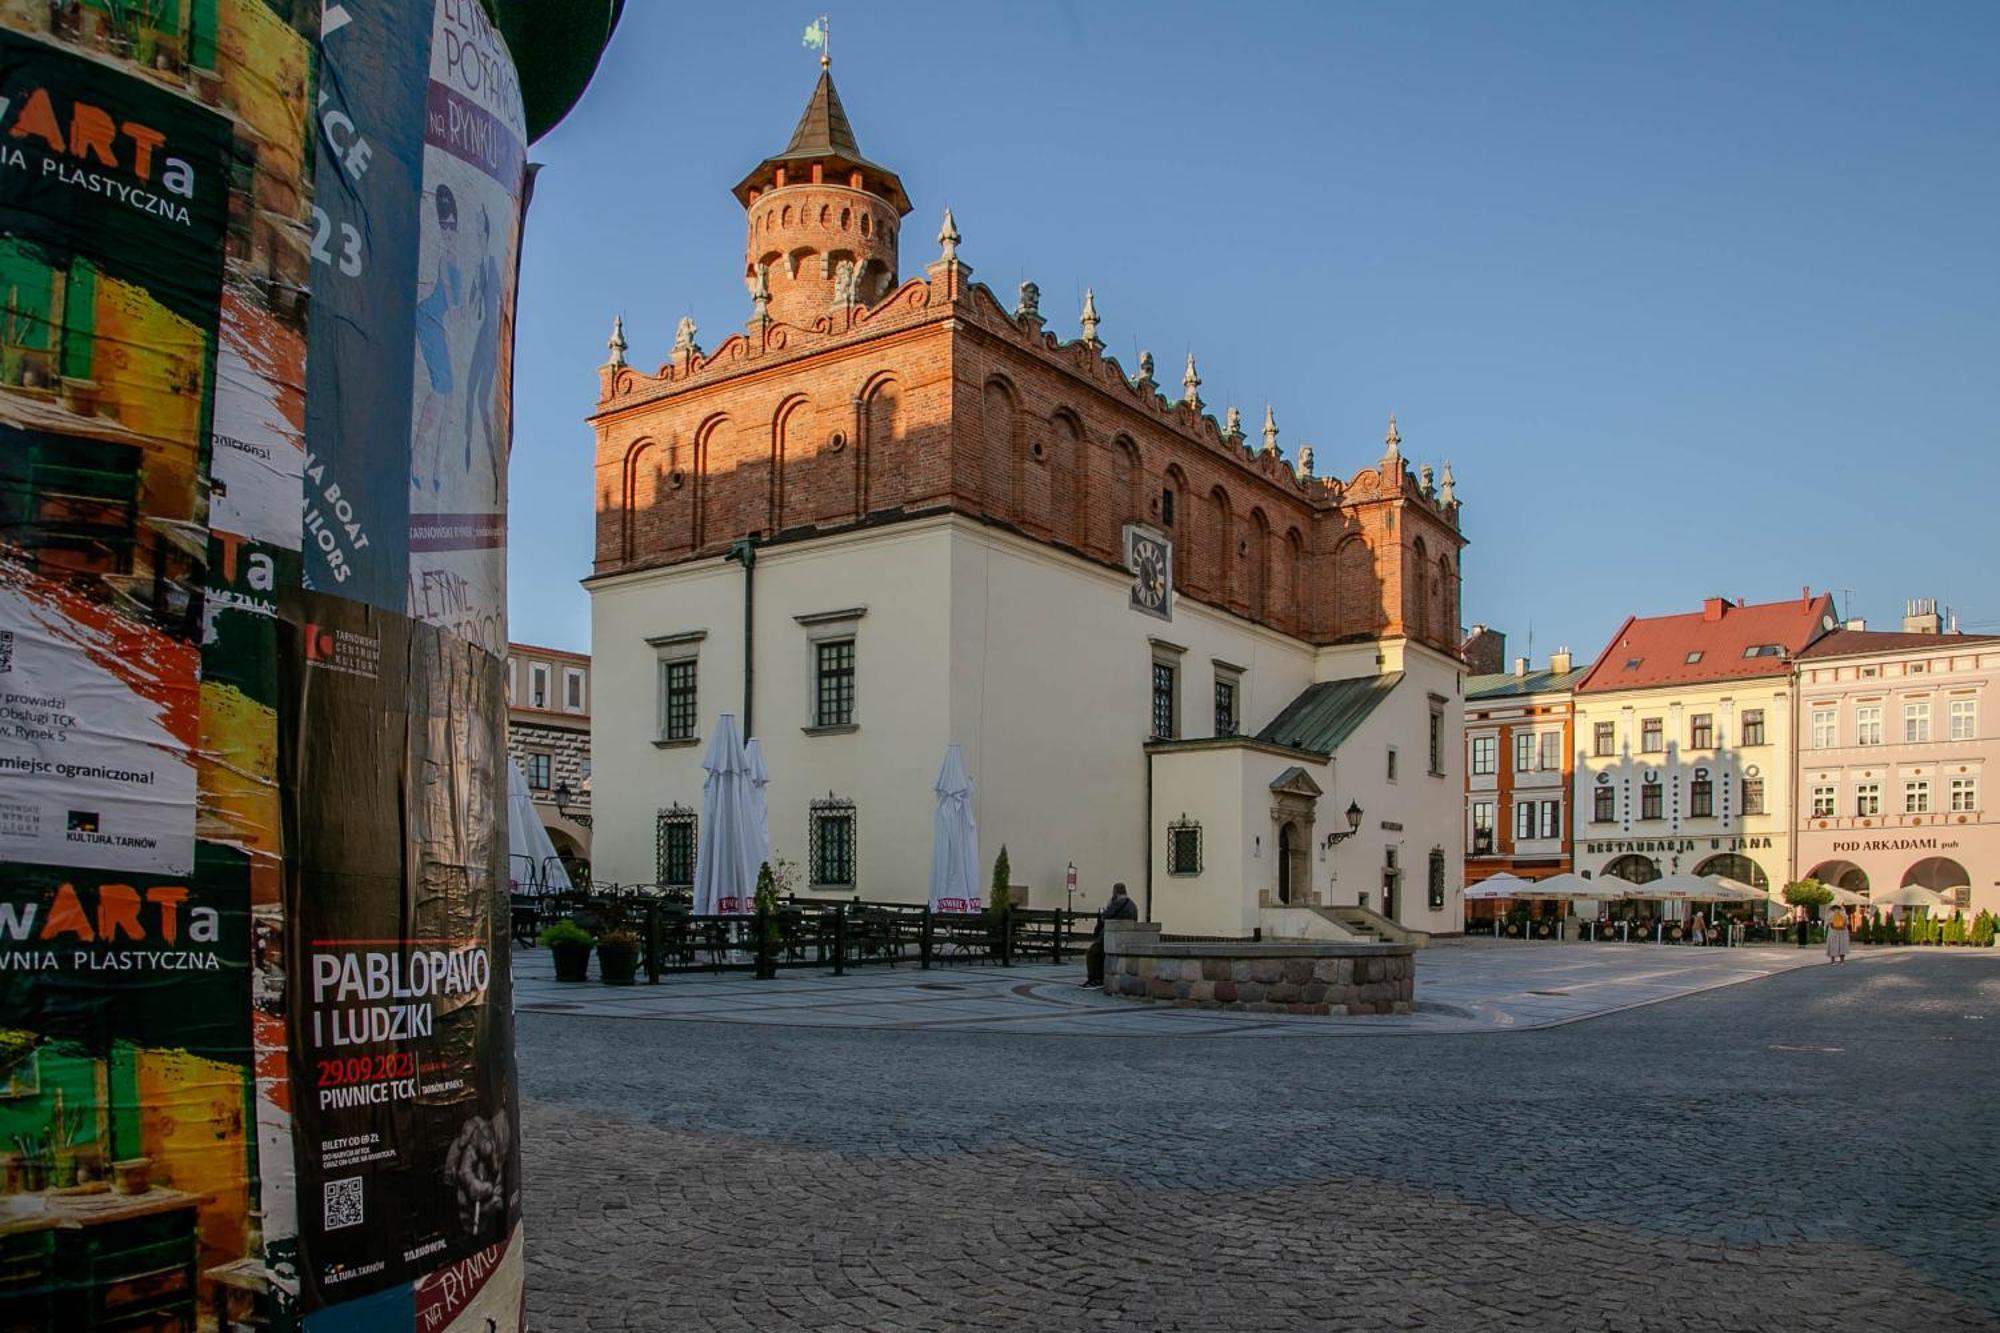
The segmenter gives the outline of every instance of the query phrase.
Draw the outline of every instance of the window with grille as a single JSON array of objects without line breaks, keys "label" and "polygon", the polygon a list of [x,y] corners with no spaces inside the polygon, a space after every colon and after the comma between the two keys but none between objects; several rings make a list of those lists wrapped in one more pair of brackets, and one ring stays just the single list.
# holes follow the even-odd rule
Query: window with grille
[{"label": "window with grille", "polygon": [[1765,811],[1765,788],[1763,779],[1746,777],[1742,780],[1741,791],[1741,813],[1745,815],[1764,815]]},{"label": "window with grille", "polygon": [[663,693],[663,738],[669,740],[690,740],[696,736],[697,702],[697,660],[687,659],[662,663]]},{"label": "window with grille", "polygon": [[1863,783],[1856,786],[1856,815],[1862,817],[1879,816],[1881,812],[1881,792],[1879,783]]},{"label": "window with grille", "polygon": [[1903,707],[1904,730],[1904,742],[1909,743],[1924,743],[1930,741],[1930,705],[1928,701],[1907,702]]},{"label": "window with grille", "polygon": [[694,883],[698,825],[696,812],[686,807],[676,805],[658,811],[656,818],[656,882],[663,887],[692,887]]},{"label": "window with grille", "polygon": [[1837,714],[1834,708],[1814,708],[1811,714],[1811,748],[1832,748],[1837,743]]},{"label": "window with grille", "polygon": [[1879,745],[1883,743],[1883,710],[1881,705],[1856,706],[1855,715],[1856,734],[1855,743],[1863,746]]},{"label": "window with grille", "polygon": [[1663,719],[1655,717],[1643,719],[1641,751],[1648,753],[1656,753],[1664,750],[1664,740]]},{"label": "window with grille", "polygon": [[1237,735],[1238,725],[1237,699],[1238,685],[1236,679],[1217,675],[1214,688],[1214,734],[1219,737]]},{"label": "window with grille", "polygon": [[1537,836],[1543,839],[1555,839],[1561,837],[1561,802],[1557,800],[1545,800],[1538,803],[1537,810]]},{"label": "window with grille", "polygon": [[1615,755],[1615,724],[1610,722],[1595,723],[1593,730],[1593,742],[1594,754],[1599,757],[1607,757]]},{"label": "window with grille", "polygon": [[1837,791],[1833,785],[1815,785],[1812,795],[1812,813],[1814,818],[1830,818],[1835,815],[1837,806]]},{"label": "window with grille", "polygon": [[855,805],[852,801],[832,797],[815,801],[810,804],[809,847],[808,853],[812,886],[816,888],[853,888],[856,883],[857,822]]},{"label": "window with grille", "polygon": [[552,756],[545,751],[528,754],[527,775],[529,786],[537,790],[546,790],[551,786]]},{"label": "window with grille", "polygon": [[1428,875],[1428,907],[1434,911],[1443,909],[1445,896],[1446,859],[1442,850],[1434,850],[1429,854]]},{"label": "window with grille", "polygon": [[1171,823],[1168,828],[1168,871],[1169,875],[1194,876],[1202,873],[1202,832],[1200,823],[1183,818]]},{"label": "window with grille", "polygon": [[1524,730],[1515,732],[1515,758],[1514,767],[1517,772],[1531,771],[1534,767],[1536,754],[1536,743],[1534,735],[1530,732]]},{"label": "window with grille", "polygon": [[1968,740],[1977,738],[1977,701],[1969,699],[1960,699],[1949,702],[1948,725],[1948,735],[1951,740]]},{"label": "window with grille", "polygon": [[1497,738],[1490,735],[1481,735],[1471,739],[1471,772],[1476,775],[1493,775],[1497,770]]},{"label": "window with grille", "polygon": [[1764,713],[1763,709],[1745,709],[1741,716],[1741,746],[1760,746],[1766,743]]},{"label": "window with grille", "polygon": [[1657,820],[1663,818],[1663,786],[1658,783],[1643,783],[1641,789],[1641,818],[1645,820]]},{"label": "window with grille", "polygon": [[1472,809],[1472,853],[1479,856],[1492,855],[1495,850],[1494,828],[1495,806],[1490,802],[1476,802]]},{"label": "window with grille", "polygon": [[1931,788],[1928,780],[1913,779],[1905,782],[1904,805],[1904,812],[1911,814],[1929,813]]},{"label": "window with grille", "polygon": [[1433,709],[1430,715],[1428,750],[1429,772],[1433,775],[1443,775],[1442,755],[1443,719],[1441,711]]},{"label": "window with grille", "polygon": [[1610,823],[1616,820],[1614,789],[1607,784],[1595,788],[1593,792],[1593,809],[1592,813],[1593,823]]},{"label": "window with grille", "polygon": [[1562,766],[1562,736],[1560,732],[1546,732],[1539,737],[1540,756],[1539,763],[1543,771],[1559,771]]},{"label": "window with grille", "polygon": [[1707,817],[1713,815],[1714,791],[1712,780],[1705,778],[1698,778],[1691,781],[1689,793],[1689,814],[1694,817]]},{"label": "window with grille", "polygon": [[853,724],[855,708],[855,642],[851,639],[822,641],[815,645],[816,681],[815,725],[819,727],[849,726]]},{"label": "window with grille", "polygon": [[1155,660],[1152,665],[1151,719],[1153,736],[1157,739],[1173,739],[1176,735],[1176,667],[1171,663]]},{"label": "window with grille", "polygon": [[1525,841],[1535,837],[1534,806],[1532,802],[1520,802],[1515,805],[1515,836],[1517,841]]},{"label": "window with grille", "polygon": [[1690,718],[1690,746],[1695,749],[1710,749],[1714,747],[1714,723],[1712,714],[1696,714]]},{"label": "window with grille", "polygon": [[1974,812],[1978,810],[1978,801],[1977,778],[1954,778],[1950,780],[1949,797],[1951,810],[1956,813]]}]

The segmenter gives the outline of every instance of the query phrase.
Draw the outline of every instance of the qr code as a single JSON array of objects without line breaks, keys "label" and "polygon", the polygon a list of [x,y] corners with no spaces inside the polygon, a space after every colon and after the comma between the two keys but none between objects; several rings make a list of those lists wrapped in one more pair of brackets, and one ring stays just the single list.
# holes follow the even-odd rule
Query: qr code
[{"label": "qr code", "polygon": [[10,673],[13,668],[14,638],[14,630],[0,630],[0,673]]},{"label": "qr code", "polygon": [[364,1222],[363,1178],[359,1176],[324,1182],[324,1229],[329,1231],[359,1225]]}]

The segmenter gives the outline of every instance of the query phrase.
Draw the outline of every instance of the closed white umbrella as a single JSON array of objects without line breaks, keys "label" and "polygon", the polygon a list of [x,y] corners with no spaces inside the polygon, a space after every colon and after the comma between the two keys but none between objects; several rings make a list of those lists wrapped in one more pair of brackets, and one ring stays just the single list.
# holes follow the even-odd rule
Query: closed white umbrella
[{"label": "closed white umbrella", "polygon": [[540,894],[568,892],[572,885],[537,810],[519,762],[510,757],[508,761],[508,805],[509,872],[511,892]]},{"label": "closed white umbrella", "polygon": [[746,742],[745,749],[751,792],[751,809],[760,852],[759,865],[772,862],[766,790],[769,780],[760,740],[753,737]]},{"label": "closed white umbrella", "polygon": [[966,770],[960,746],[950,742],[934,787],[937,801],[934,819],[933,853],[929,886],[929,906],[936,913],[975,913],[981,909],[979,856],[976,823],[972,808],[972,784]]},{"label": "closed white umbrella", "polygon": [[707,774],[704,784],[702,821],[698,839],[693,906],[695,915],[746,914],[752,910],[757,874],[763,856],[756,826],[748,758],[733,714],[721,715],[702,762]]}]

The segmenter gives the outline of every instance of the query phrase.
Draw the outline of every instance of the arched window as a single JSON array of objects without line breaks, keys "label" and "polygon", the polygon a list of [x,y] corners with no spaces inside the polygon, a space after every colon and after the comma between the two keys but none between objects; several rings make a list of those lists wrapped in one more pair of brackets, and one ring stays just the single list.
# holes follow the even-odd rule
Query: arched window
[{"label": "arched window", "polygon": [[1652,858],[1637,853],[1628,853],[1613,860],[1604,867],[1603,874],[1615,875],[1635,884],[1645,884],[1661,878],[1662,874],[1657,864]]},{"label": "arched window", "polygon": [[1767,875],[1754,859],[1739,853],[1728,853],[1710,857],[1698,864],[1693,872],[1697,877],[1721,876],[1743,883],[1762,891],[1768,891],[1769,883]]}]

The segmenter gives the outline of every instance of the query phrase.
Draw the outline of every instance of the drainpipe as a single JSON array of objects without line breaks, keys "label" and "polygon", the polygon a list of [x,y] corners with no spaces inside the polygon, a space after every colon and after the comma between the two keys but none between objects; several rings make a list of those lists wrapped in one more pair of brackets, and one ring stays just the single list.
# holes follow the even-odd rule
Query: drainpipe
[{"label": "drainpipe", "polygon": [[754,659],[754,576],[756,537],[753,533],[733,543],[725,558],[742,564],[745,576],[744,583],[743,641],[744,645],[743,689],[743,734],[746,740],[755,735],[753,707]]},{"label": "drainpipe", "polygon": [[1153,845],[1151,841],[1151,821],[1153,812],[1154,772],[1154,752],[1147,747],[1144,814],[1145,878],[1145,922],[1153,921]]}]

